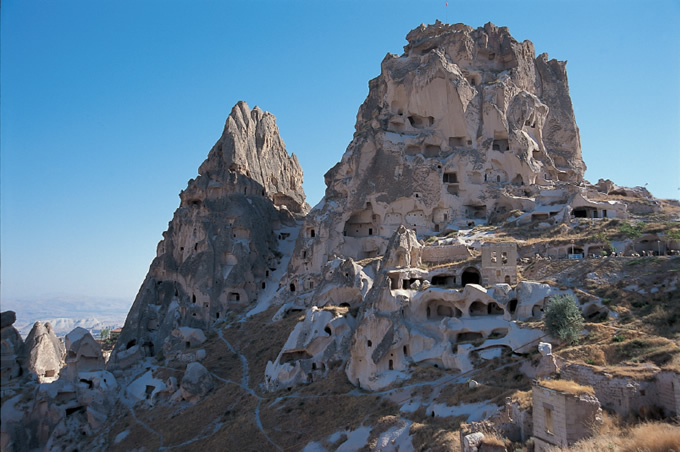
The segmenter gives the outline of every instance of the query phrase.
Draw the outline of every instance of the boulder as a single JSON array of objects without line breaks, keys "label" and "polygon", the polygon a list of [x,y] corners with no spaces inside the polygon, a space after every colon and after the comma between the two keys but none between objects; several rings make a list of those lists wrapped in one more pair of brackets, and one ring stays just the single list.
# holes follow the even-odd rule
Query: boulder
[{"label": "boulder", "polygon": [[204,366],[197,362],[189,363],[182,379],[180,389],[183,400],[196,401],[206,395],[214,386],[214,381],[212,376]]}]

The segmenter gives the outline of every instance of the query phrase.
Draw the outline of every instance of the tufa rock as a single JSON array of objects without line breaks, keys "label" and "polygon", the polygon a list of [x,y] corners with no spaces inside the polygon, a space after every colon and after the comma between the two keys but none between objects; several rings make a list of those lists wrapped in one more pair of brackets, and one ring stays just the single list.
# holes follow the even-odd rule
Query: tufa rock
[{"label": "tufa rock", "polygon": [[201,364],[197,362],[193,362],[188,364],[180,386],[181,395],[184,400],[191,401],[196,401],[207,394],[214,386],[214,381],[212,376],[206,368]]},{"label": "tufa rock", "polygon": [[64,344],[56,336],[49,322],[44,325],[38,321],[34,325],[27,337],[24,349],[25,350],[24,365],[27,371],[35,376],[40,383],[50,382],[56,380],[59,376],[60,371],[64,365],[65,349]]},{"label": "tufa rock", "polygon": [[16,320],[16,314],[12,311],[4,311],[0,317],[0,339],[2,343],[2,348],[0,354],[0,376],[3,383],[10,380],[21,376],[22,372],[21,362],[24,351],[24,342],[20,334],[13,325]]},{"label": "tufa rock", "polygon": [[215,322],[222,321],[231,308],[251,304],[274,283],[272,272],[280,266],[279,237],[277,230],[287,225],[294,225],[295,215],[307,213],[308,208],[302,186],[302,171],[295,155],[289,156],[279,135],[274,116],[257,108],[252,110],[243,102],[238,102],[227,119],[223,133],[199,169],[199,176],[189,181],[187,188],[180,195],[181,202],[158,247],[157,254],[141,287],[110,359],[111,367],[126,367],[142,356],[154,356],[162,349],[166,353],[183,349],[185,344],[175,340],[176,350],[164,350],[165,341],[177,327],[208,329]]}]

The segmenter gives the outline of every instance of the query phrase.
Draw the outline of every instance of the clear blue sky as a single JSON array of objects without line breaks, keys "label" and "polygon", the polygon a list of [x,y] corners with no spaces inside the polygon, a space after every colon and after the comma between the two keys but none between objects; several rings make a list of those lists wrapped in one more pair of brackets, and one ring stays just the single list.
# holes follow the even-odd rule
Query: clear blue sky
[{"label": "clear blue sky", "polygon": [[323,174],[340,159],[353,134],[356,114],[368,91],[368,80],[378,75],[386,52],[402,54],[406,34],[421,23],[460,22],[477,27],[489,22],[508,27],[515,39],[533,41],[537,52],[568,62],[567,70],[590,181],[608,177],[623,186],[645,185],[658,197],[677,198],[680,193],[680,3],[676,1],[459,1],[395,0],[275,1],[139,0],[59,1],[3,0],[1,7],[1,182],[2,298],[29,298],[47,294],[125,297],[132,301],[155,254],[155,247],[179,203],[179,194],[219,137],[230,108],[240,99],[274,113],[289,151],[297,154],[305,173],[305,189],[312,206],[324,195]]}]

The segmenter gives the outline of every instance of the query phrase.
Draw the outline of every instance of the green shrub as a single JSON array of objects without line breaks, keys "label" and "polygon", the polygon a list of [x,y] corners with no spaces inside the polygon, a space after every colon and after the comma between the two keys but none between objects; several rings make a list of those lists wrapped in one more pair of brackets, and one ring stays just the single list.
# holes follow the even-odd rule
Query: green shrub
[{"label": "green shrub", "polygon": [[573,295],[566,294],[551,296],[545,309],[543,320],[548,333],[554,337],[570,343],[575,342],[584,326],[584,320],[578,305],[577,301]]},{"label": "green shrub", "polygon": [[640,223],[634,224],[626,223],[622,223],[618,228],[621,233],[627,237],[633,239],[637,238],[641,236],[645,226],[645,224],[641,222]]}]

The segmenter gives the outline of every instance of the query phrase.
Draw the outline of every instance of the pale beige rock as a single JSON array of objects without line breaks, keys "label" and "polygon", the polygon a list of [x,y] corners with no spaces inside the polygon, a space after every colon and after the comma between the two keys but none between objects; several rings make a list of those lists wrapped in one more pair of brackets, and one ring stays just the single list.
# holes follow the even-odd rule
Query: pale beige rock
[{"label": "pale beige rock", "polygon": [[19,333],[13,325],[16,320],[16,314],[12,311],[5,311],[1,313],[0,322],[0,339],[2,343],[2,348],[0,354],[0,376],[3,384],[21,376],[22,371],[21,366],[21,361],[24,350],[24,342]]},{"label": "pale beige rock", "polygon": [[25,352],[24,365],[27,371],[35,376],[40,383],[53,381],[57,379],[61,370],[64,365],[65,351],[64,345],[56,336],[49,322],[44,325],[38,321],[34,325],[27,338],[25,344]]},{"label": "pale beige rock", "polygon": [[173,340],[165,342],[178,327],[209,329],[215,322],[221,322],[232,308],[256,302],[269,286],[278,283],[271,276],[280,263],[278,228],[295,225],[295,218],[308,210],[302,185],[302,171],[295,155],[289,155],[279,135],[274,116],[257,108],[252,110],[243,102],[239,102],[231,111],[222,134],[199,169],[199,176],[189,181],[187,188],[180,194],[181,203],[157,248],[157,255],[140,290],[109,362],[110,367],[127,367],[142,356],[156,356],[162,350],[167,358],[184,349],[186,341]]}]

